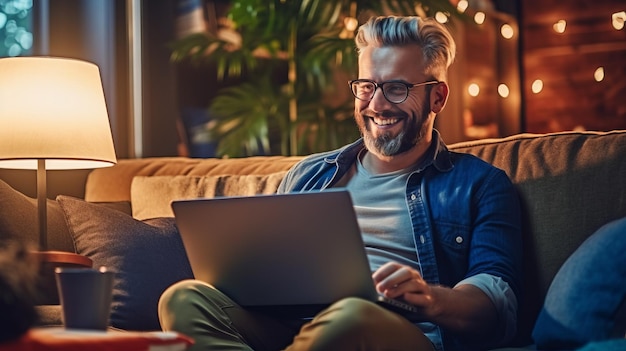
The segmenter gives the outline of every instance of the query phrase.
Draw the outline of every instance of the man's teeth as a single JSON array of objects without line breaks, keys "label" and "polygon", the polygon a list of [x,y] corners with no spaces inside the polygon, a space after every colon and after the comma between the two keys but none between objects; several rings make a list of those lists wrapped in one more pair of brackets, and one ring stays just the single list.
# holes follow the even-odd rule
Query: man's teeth
[{"label": "man's teeth", "polygon": [[373,118],[374,123],[378,125],[389,125],[397,123],[400,120],[397,118]]}]

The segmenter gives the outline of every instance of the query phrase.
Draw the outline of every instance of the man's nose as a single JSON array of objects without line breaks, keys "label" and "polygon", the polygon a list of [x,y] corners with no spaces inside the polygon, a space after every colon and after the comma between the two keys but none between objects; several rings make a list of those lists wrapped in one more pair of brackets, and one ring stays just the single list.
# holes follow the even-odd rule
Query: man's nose
[{"label": "man's nose", "polygon": [[378,87],[375,91],[373,96],[369,103],[369,108],[375,111],[383,111],[389,109],[390,104],[392,103],[388,101],[384,95],[382,88]]}]

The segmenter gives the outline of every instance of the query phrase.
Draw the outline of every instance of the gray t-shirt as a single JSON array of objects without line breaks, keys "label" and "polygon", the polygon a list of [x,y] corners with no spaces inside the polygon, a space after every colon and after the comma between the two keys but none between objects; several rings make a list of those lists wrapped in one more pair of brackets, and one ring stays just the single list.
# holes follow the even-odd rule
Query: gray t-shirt
[{"label": "gray t-shirt", "polygon": [[372,175],[364,167],[358,157],[356,172],[345,186],[351,195],[366,249],[372,273],[386,262],[394,261],[414,267],[420,271],[411,221],[405,198],[405,190],[407,181],[412,169],[405,169],[389,173]]}]

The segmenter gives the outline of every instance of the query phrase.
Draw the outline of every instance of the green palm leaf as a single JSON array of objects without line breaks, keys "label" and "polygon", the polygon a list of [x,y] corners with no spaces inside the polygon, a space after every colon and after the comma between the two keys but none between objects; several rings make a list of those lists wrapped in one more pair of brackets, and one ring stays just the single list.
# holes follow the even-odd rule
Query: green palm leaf
[{"label": "green palm leaf", "polygon": [[[207,34],[194,34],[173,43],[172,61],[178,62],[188,58],[197,62],[213,62],[216,66],[217,78],[221,80],[231,77],[249,77],[241,84],[220,90],[210,105],[211,114],[217,118],[210,132],[219,142],[218,153],[222,155],[239,156],[259,154],[299,154],[326,150],[337,147],[359,136],[351,116],[353,107],[351,98],[340,107],[333,107],[325,103],[325,97],[341,88],[333,84],[339,71],[350,77],[356,75],[357,60],[352,33],[347,32],[344,26],[344,19],[351,17],[363,22],[373,15],[382,14],[412,15],[421,14],[432,16],[438,11],[463,19],[449,0],[233,0],[227,16],[241,37],[240,48]],[[297,114],[290,114],[290,106],[297,109]]]}]

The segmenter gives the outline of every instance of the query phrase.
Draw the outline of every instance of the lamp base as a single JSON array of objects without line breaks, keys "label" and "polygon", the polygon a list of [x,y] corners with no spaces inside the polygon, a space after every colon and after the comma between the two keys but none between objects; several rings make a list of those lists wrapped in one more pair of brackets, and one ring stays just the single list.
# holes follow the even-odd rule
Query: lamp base
[{"label": "lamp base", "polygon": [[59,267],[91,268],[93,264],[92,260],[85,256],[70,252],[58,251],[32,251],[31,253],[39,263],[39,273],[37,289],[39,293],[35,301],[35,305],[57,305],[60,303],[56,286],[55,269]]}]

